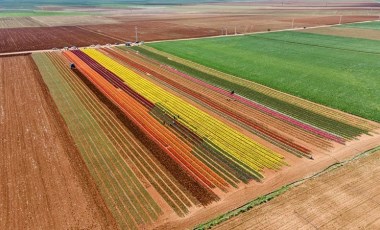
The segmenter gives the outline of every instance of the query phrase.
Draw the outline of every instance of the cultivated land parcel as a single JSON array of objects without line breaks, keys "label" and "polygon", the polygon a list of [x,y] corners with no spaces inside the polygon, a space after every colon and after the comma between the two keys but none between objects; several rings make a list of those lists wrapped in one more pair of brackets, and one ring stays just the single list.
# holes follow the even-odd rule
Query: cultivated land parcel
[{"label": "cultivated land parcel", "polygon": [[[254,83],[249,84],[232,76],[144,46],[136,48],[87,48],[47,53],[35,53],[33,57],[51,94],[68,126],[69,131],[105,202],[120,228],[182,228],[191,227],[256,197],[300,178],[310,173],[320,171],[325,166],[376,146],[380,137],[373,132],[378,132],[379,124],[294,97]],[[237,93],[233,94],[217,86],[228,83],[238,86],[244,84],[248,87],[243,93],[258,97],[248,100]],[[68,69],[69,63],[75,63],[76,70]],[[209,83],[201,74],[217,81]]]},{"label": "cultivated land parcel", "polygon": [[308,181],[298,187],[293,188],[281,196],[261,206],[256,207],[249,211],[221,224],[215,228],[219,230],[244,229],[314,229],[318,228],[323,229],[337,229],[341,228],[348,229],[380,229],[380,219],[378,214],[380,211],[380,200],[379,183],[376,182],[380,180],[380,151],[376,151],[369,156],[350,163],[340,168],[325,173],[318,178]]},{"label": "cultivated land parcel", "polygon": [[[153,43],[149,46],[207,66],[252,81],[322,104],[373,120],[380,121],[380,87],[378,77],[380,70],[380,41],[293,32],[278,32],[237,37],[205,39],[197,40]],[[238,88],[234,91],[239,92]],[[234,90],[231,86],[230,90]]]},{"label": "cultivated land parcel", "polygon": [[[282,32],[156,43],[135,47],[105,45],[17,54],[13,53],[0,56],[0,190],[0,229],[189,229],[234,209],[236,213],[253,203],[260,203],[288,189],[292,183],[319,172],[329,166],[351,158],[359,154],[378,151],[380,141],[379,103],[379,44],[375,22],[335,27],[307,29],[303,27],[376,19],[376,3],[335,3],[328,7],[317,2],[300,5],[293,2],[286,6],[276,3],[242,3],[129,8],[111,4],[106,7],[96,0],[97,7],[39,6],[44,10],[79,12],[87,15],[0,18],[0,52],[112,43],[135,39],[135,25],[139,28],[140,39],[159,40],[220,35],[220,29],[228,20],[228,31],[235,27],[237,33],[301,27],[298,32]],[[367,169],[365,174],[356,175],[354,170],[349,175],[355,184],[352,190],[344,176],[332,176],[327,194],[324,187],[313,183],[305,193],[300,186],[291,197],[290,202],[303,203],[312,195],[310,212],[297,205],[295,212],[301,211],[307,227],[314,225],[322,226],[330,219],[341,213],[347,216],[329,224],[347,226],[357,213],[373,209],[364,220],[353,222],[358,226],[376,226],[379,208],[365,198],[378,200],[378,193],[374,184],[378,183],[378,163],[365,167],[373,161],[359,161],[357,169]],[[280,215],[281,221],[273,221],[301,227],[304,222],[295,222],[294,215]],[[355,30],[367,31],[355,38],[348,36]],[[346,205],[330,207],[330,202],[344,201]],[[260,224],[253,220],[258,228],[270,223],[259,218]],[[358,208],[348,212],[343,211],[361,202]],[[363,193],[354,199],[345,193]],[[325,208],[337,211],[328,215]],[[237,219],[231,226],[240,226]],[[369,15],[368,7],[375,7]],[[286,208],[292,213],[293,205]]]}]

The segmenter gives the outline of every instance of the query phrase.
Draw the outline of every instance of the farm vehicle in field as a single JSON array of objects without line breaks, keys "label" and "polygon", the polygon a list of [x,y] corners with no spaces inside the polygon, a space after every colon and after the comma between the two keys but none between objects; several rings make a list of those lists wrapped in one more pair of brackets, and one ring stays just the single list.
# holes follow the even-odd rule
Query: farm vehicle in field
[{"label": "farm vehicle in field", "polygon": [[124,44],[128,47],[137,46],[139,46],[144,44],[144,41],[139,41],[135,42],[127,42]]}]

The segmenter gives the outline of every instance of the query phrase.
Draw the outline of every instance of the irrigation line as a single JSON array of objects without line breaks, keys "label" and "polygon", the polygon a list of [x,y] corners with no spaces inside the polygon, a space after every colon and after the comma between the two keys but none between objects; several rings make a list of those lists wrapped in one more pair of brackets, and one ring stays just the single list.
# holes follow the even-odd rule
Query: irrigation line
[{"label": "irrigation line", "polygon": [[311,179],[313,179],[339,168],[349,163],[357,160],[371,155],[375,153],[380,150],[380,146],[371,149],[364,152],[360,153],[352,158],[339,162],[334,163],[323,170],[314,174],[314,175],[307,177],[283,186],[280,188],[272,192],[265,195],[259,197],[238,208],[221,215],[207,222],[194,227],[194,230],[202,230],[209,229],[226,221],[233,217],[237,216],[241,213],[243,213],[253,208],[269,201],[276,197],[277,197],[284,193],[290,189],[298,186]]}]

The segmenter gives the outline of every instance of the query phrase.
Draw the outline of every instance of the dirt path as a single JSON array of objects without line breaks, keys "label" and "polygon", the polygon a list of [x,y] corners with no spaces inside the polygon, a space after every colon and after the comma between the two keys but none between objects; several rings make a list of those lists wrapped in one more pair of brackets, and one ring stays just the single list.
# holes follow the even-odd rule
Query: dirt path
[{"label": "dirt path", "polygon": [[105,205],[86,167],[71,138],[67,133],[67,128],[49,94],[30,56],[0,57],[0,124],[1,142],[0,151],[1,155],[0,166],[0,229],[112,229],[116,228],[115,222]]},{"label": "dirt path", "polygon": [[299,186],[294,188],[277,198],[264,205],[258,206],[247,212],[229,220],[216,227],[216,229],[297,229],[301,228],[306,229],[335,229],[340,228],[347,229],[349,228],[380,229],[380,184],[378,183],[380,179],[380,150],[372,155],[350,163],[340,168],[322,175],[314,180],[310,180]]}]

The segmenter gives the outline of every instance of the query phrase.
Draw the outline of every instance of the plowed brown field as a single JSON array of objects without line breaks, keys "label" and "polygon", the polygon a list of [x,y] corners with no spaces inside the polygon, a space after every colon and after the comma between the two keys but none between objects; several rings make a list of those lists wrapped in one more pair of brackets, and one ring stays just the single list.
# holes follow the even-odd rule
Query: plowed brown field
[{"label": "plowed brown field", "polygon": [[113,229],[116,225],[97,189],[95,184],[78,152],[58,111],[37,69],[30,56],[0,57],[0,131],[1,135],[0,146],[0,229]]},{"label": "plowed brown field", "polygon": [[138,26],[139,36],[139,40],[147,41],[151,41],[172,39],[187,38],[200,37],[220,35],[219,28],[203,28],[175,23],[162,21],[155,21],[139,21],[116,24],[109,24],[97,25],[83,26],[82,28],[88,29],[90,31],[96,32],[104,34],[129,41],[135,41],[135,26]]},{"label": "plowed brown field", "polygon": [[37,27],[44,26],[46,25],[30,17],[2,17],[4,18],[0,18],[0,28],[13,28],[32,27]]},{"label": "plowed brown field", "polygon": [[103,44],[119,42],[121,41],[117,39],[78,28],[79,27],[49,27],[27,28],[0,29],[0,53],[21,51],[38,50],[57,48],[62,48],[68,46],[87,46],[93,44]]},{"label": "plowed brown field", "polygon": [[30,18],[32,19],[36,22],[43,24],[42,25],[54,27],[55,26],[64,26],[85,25],[106,24],[118,23],[118,21],[111,19],[113,18],[108,18],[104,16],[98,15],[73,15],[69,16],[40,16]]},{"label": "plowed brown field", "polygon": [[[108,36],[131,41],[135,41],[135,26],[138,26],[139,36],[139,40],[148,41],[164,40],[210,36],[214,36],[224,34],[234,34],[236,29],[236,33],[248,33],[272,30],[277,30],[290,29],[294,26],[299,28],[325,25],[338,24],[340,21],[340,16],[329,16],[313,15],[311,16],[299,15],[221,15],[203,14],[205,15],[188,15],[175,17],[171,15],[161,16],[147,16],[143,18],[137,16],[132,18],[124,17],[114,18],[123,22],[119,24],[109,24],[82,26],[81,28]],[[341,22],[345,23],[372,20],[378,19],[378,16],[343,16]]]},{"label": "plowed brown field", "polygon": [[378,182],[380,181],[380,150],[373,154],[373,155],[351,163],[331,172],[327,173],[316,179],[308,181],[300,186],[293,189],[266,204],[254,208],[248,212],[240,215],[216,227],[216,229],[312,229],[380,229],[380,186]]},{"label": "plowed brown field", "polygon": [[[276,30],[289,29],[298,27],[299,28],[325,25],[338,24],[340,20],[340,16],[327,16],[315,15],[307,16],[303,15],[285,14],[281,11],[278,11],[278,14],[274,13],[273,15],[269,14],[265,15],[212,15],[200,16],[192,18],[174,19],[169,21],[179,25],[190,26],[202,28],[216,29],[221,35],[221,29],[226,27],[228,35],[235,33],[235,26],[237,33],[247,33],[271,30]],[[342,16],[342,23],[348,23],[362,21],[373,20],[378,19],[378,16]],[[292,23],[294,18],[294,24]]]},{"label": "plowed brown field", "polygon": [[340,21],[340,15],[335,15],[333,16],[316,16],[310,17],[298,18],[294,21],[301,26],[307,26],[305,27],[315,26],[336,24],[343,23],[350,23],[363,21],[367,21],[374,20],[378,19],[378,16],[350,16],[346,15],[342,17]]}]

